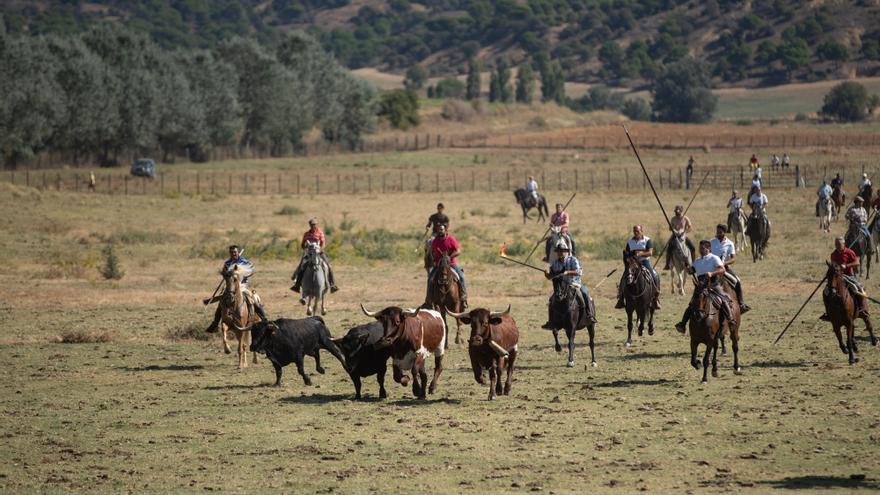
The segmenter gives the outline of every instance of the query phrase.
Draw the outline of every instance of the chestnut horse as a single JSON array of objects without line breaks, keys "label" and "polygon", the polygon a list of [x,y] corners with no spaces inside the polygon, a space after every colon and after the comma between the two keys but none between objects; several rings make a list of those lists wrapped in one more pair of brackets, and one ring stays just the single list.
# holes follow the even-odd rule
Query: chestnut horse
[{"label": "chestnut horse", "polygon": [[[252,274],[252,270],[237,264],[233,264],[228,268],[221,269],[221,275],[224,279],[225,287],[224,291],[219,298],[219,305],[221,316],[221,335],[223,340],[224,350],[227,354],[231,352],[227,339],[227,333],[231,329],[237,338],[238,346],[239,370],[247,367],[247,354],[251,339],[250,329],[256,321],[257,316],[252,303],[247,300],[241,281]],[[257,364],[257,356],[254,352],[253,363]],[[254,293],[250,297],[257,297]]]},{"label": "chestnut horse", "polygon": [[842,187],[843,186],[834,186],[831,197],[834,204],[834,211],[833,216],[836,221],[839,217],[839,213],[845,208],[846,202],[846,194]]},{"label": "chestnut horse", "polygon": [[[726,334],[730,334],[734,358],[734,373],[739,374],[741,370],[738,359],[739,341],[739,329],[741,322],[741,312],[733,289],[726,281],[713,287],[710,282],[696,285],[691,303],[694,311],[689,323],[691,346],[691,365],[696,369],[700,369],[700,364],[697,358],[697,352],[699,344],[704,344],[706,348],[702,364],[703,368],[702,384],[706,384],[709,364],[710,352],[712,353],[712,377],[718,377],[717,364],[717,353],[719,341]],[[720,304],[724,304],[719,293],[726,295],[728,299],[729,317],[722,320]]]},{"label": "chestnut horse", "polygon": [[[853,364],[858,360],[853,353],[858,352],[858,347],[854,338],[854,323],[858,317],[858,309],[848,288],[842,272],[839,267],[826,261],[828,268],[826,276],[827,284],[823,292],[823,301],[826,313],[836,335],[841,351],[849,356],[849,364]],[[868,318],[863,318],[870,336],[872,345],[877,346],[877,340],[874,335],[872,326]],[[844,344],[840,327],[845,327],[847,332],[846,344]]]},{"label": "chestnut horse", "polygon": [[[446,317],[449,312],[461,313],[463,310],[458,284],[455,279],[454,271],[451,267],[451,262],[449,256],[444,253],[439,262],[435,272],[434,277],[430,284],[428,292],[428,302],[431,306],[427,309],[433,309],[441,314],[446,329],[445,348],[448,349],[449,335],[448,325],[446,325]],[[455,344],[461,344],[460,331],[460,318],[455,318],[457,325],[455,339]]]}]

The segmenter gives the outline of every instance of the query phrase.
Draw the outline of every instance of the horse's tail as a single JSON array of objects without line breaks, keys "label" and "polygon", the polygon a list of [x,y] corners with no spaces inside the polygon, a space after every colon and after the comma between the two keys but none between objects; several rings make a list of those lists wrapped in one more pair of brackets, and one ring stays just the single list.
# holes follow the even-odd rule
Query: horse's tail
[{"label": "horse's tail", "polygon": [[543,208],[544,216],[549,217],[549,212],[547,203],[546,199],[542,194],[540,197],[541,202],[539,206],[539,207]]}]

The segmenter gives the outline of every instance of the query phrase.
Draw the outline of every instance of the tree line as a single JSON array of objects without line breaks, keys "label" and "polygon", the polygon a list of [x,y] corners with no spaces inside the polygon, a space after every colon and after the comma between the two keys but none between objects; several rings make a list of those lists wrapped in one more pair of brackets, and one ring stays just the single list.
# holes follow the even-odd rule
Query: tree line
[{"label": "tree line", "polygon": [[234,37],[211,49],[163,49],[145,35],[112,23],[100,23],[77,35],[11,36],[0,29],[0,147],[4,166],[13,167],[44,151],[60,152],[72,163],[94,162],[107,166],[120,163],[126,156],[159,150],[165,161],[182,154],[195,161],[207,160],[213,148],[233,145],[276,157],[300,149],[307,133],[316,127],[327,141],[355,148],[376,123],[376,91],[370,84],[351,75],[309,35],[297,31],[286,35],[271,50],[251,39]]}]

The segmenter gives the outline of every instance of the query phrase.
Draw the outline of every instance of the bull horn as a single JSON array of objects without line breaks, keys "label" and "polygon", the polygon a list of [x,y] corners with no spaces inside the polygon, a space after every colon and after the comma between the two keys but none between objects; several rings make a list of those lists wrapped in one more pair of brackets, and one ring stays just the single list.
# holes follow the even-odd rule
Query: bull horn
[{"label": "bull horn", "polygon": [[408,309],[403,310],[403,314],[407,316],[416,316],[419,310],[418,308],[414,309],[410,308],[406,308]]},{"label": "bull horn", "polygon": [[380,312],[371,312],[367,310],[363,304],[361,302],[360,306],[364,314],[367,316],[375,318],[379,313]]},{"label": "bull horn", "polygon": [[447,314],[450,315],[455,318],[461,318],[466,316],[470,313],[469,312],[465,312],[457,313],[451,311],[447,311]]},{"label": "bull horn", "polygon": [[508,351],[501,346],[493,340],[489,339],[489,345],[498,356],[507,358],[509,355]]},{"label": "bull horn", "polygon": [[338,337],[336,338],[331,338],[331,342],[332,342],[336,345],[338,345],[342,343],[344,339],[344,337]]},{"label": "bull horn", "polygon": [[490,318],[498,317],[503,316],[509,314],[511,309],[511,305],[509,304],[507,309],[505,311],[501,312],[490,312]]}]

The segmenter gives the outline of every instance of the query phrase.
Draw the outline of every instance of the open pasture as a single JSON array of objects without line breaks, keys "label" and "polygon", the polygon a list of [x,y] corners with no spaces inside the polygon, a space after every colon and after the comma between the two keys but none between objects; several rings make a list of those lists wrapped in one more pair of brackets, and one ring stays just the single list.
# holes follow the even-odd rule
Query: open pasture
[{"label": "open pasture", "polygon": [[[753,265],[746,255],[735,265],[753,310],[743,318],[741,353],[743,375],[733,375],[731,355],[719,356],[720,376],[701,387],[700,373],[689,366],[688,340],[673,329],[688,299],[669,295],[669,275],[662,274],[663,308],[656,316],[657,333],[625,348],[625,314],[612,308],[619,271],[592,293],[597,304],[597,368],[589,368],[585,331],[579,334],[574,369],[553,351],[551,334],[542,329],[550,286],[539,274],[498,260],[497,252],[506,240],[509,255],[522,259],[545,226],[523,223],[510,191],[396,193],[137,196],[62,193],[2,185],[4,259],[0,348],[5,357],[0,388],[4,440],[0,458],[0,492],[86,492],[90,493],[212,491],[244,492],[259,488],[282,492],[399,493],[417,486],[437,493],[520,492],[767,492],[817,488],[847,492],[880,490],[878,373],[880,350],[871,347],[859,323],[860,362],[850,367],[838,349],[829,325],[817,322],[822,302],[815,298],[778,346],[771,342],[822,275],[832,236],[820,232],[813,211],[814,188],[771,192],[769,213],[775,227],[766,260]],[[330,255],[342,290],[330,297],[326,322],[335,337],[367,319],[357,308],[361,301],[373,310],[392,304],[415,306],[423,299],[425,281],[416,247],[425,222],[438,200],[444,202],[462,248],[471,306],[503,309],[510,302],[522,336],[511,395],[487,403],[486,388],[473,382],[465,348],[450,347],[438,392],[422,402],[387,377],[388,399],[380,402],[374,378],[364,379],[365,401],[354,401],[352,383],[336,361],[325,356],[326,375],[316,374],[310,357],[305,360],[315,386],[305,387],[293,368],[285,368],[283,388],[273,388],[274,374],[266,359],[240,372],[234,356],[224,355],[216,338],[202,339],[210,314],[198,302],[213,290],[226,244],[237,241],[258,267],[251,285],[261,294],[270,317],[304,317],[304,311],[287,288],[306,219],[316,215],[327,229]],[[618,255],[633,223],[643,223],[648,236],[663,238],[663,219],[648,191],[579,193],[569,209],[587,282],[591,288],[620,263]],[[703,190],[689,212],[699,238],[709,236],[726,216],[727,187]],[[106,244],[113,243],[125,274],[119,281],[105,281],[98,273]],[[667,210],[690,199],[687,191],[661,190]],[[547,191],[550,204],[567,200],[570,193]],[[879,273],[866,284],[870,294],[876,290]],[[88,343],[60,344],[61,337]]]}]

